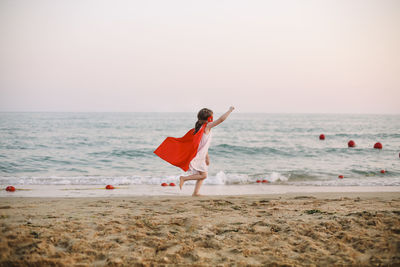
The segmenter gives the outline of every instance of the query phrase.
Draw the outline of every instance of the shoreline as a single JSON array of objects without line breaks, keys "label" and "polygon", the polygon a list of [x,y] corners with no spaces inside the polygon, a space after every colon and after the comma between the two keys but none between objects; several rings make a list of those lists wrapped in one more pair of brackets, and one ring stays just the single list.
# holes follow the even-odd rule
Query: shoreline
[{"label": "shoreline", "polygon": [[87,201],[106,200],[115,201],[122,200],[155,200],[162,201],[177,200],[175,201],[193,199],[193,201],[207,199],[211,199],[230,198],[234,199],[239,198],[268,198],[278,200],[296,198],[300,199],[303,197],[305,198],[322,199],[353,198],[361,197],[367,199],[373,199],[378,198],[386,200],[389,199],[394,199],[398,197],[400,201],[400,195],[399,191],[389,191],[385,192],[377,191],[371,191],[367,192],[363,191],[355,191],[343,192],[332,191],[328,192],[297,192],[281,193],[259,194],[226,195],[202,195],[198,197],[194,197],[190,195],[139,195],[121,196],[117,195],[109,196],[96,196],[88,197],[84,196],[68,197],[13,197],[15,196],[7,197],[0,197],[0,205],[3,203],[13,202],[14,200],[25,201],[50,201],[69,200],[73,201],[75,200],[80,201],[89,200]]},{"label": "shoreline", "polygon": [[127,197],[35,198],[18,197],[0,198],[0,221],[2,228],[0,235],[0,266],[25,265],[83,266],[182,265],[212,266],[243,265],[387,265],[400,265],[400,194],[396,192],[359,192],[297,193],[224,196],[131,196]]},{"label": "shoreline", "polygon": [[[104,185],[27,185],[15,186],[17,190],[14,192],[8,192],[4,190],[6,186],[1,186],[0,195],[0,199],[5,198],[23,197],[32,198],[36,197],[57,198],[70,198],[121,197],[126,197],[167,196],[177,196],[182,197],[191,195],[195,186],[190,184],[185,185],[181,191],[178,186],[171,186],[163,187],[159,185],[126,185],[116,186],[116,189],[110,190],[106,190]],[[305,193],[309,194],[318,193],[340,193],[377,192],[398,192],[400,195],[400,186],[310,186],[258,184],[252,184],[248,185],[203,185],[199,193],[206,196],[230,196],[253,195],[272,195],[296,193],[301,194]]]}]

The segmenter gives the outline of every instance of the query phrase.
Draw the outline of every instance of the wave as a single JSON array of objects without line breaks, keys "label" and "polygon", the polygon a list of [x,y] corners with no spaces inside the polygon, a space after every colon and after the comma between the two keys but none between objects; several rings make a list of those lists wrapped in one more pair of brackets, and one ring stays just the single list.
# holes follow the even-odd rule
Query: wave
[{"label": "wave", "polygon": [[[331,136],[336,137],[346,137],[352,139],[363,139],[361,140],[370,139],[377,139],[396,138],[400,138],[400,134],[396,133],[366,133],[362,134],[352,133],[342,133],[340,134],[334,134]],[[329,137],[329,135],[326,136]]]},{"label": "wave", "polygon": [[123,149],[116,149],[109,151],[107,151],[93,152],[87,154],[94,157],[107,157],[105,158],[112,157],[118,157],[130,159],[134,158],[149,157],[153,156],[153,151],[147,150],[124,149]]},{"label": "wave", "polygon": [[[26,176],[20,177],[8,176],[0,177],[0,184],[41,185],[49,184],[52,185],[95,185],[106,184],[123,185],[140,184],[157,185],[164,182],[169,183],[173,182],[176,183],[179,179],[179,175],[175,176],[154,177],[148,176],[75,176],[71,177],[53,176],[42,176],[30,177]],[[274,172],[268,175],[250,176],[246,174],[225,174],[222,170],[215,175],[209,176],[204,182],[204,184],[215,185],[224,185],[247,184],[256,183],[256,180],[261,180],[265,179],[272,183],[275,182],[283,182],[288,181],[289,178],[279,173]]]},{"label": "wave", "polygon": [[[400,175],[388,177],[376,174],[372,175],[367,175],[370,173],[363,173],[362,177],[358,177],[350,174],[346,175],[344,179],[338,179],[336,175],[318,175],[308,174],[304,172],[294,172],[284,173],[274,172],[263,174],[254,174],[250,175],[246,174],[230,173],[220,171],[215,175],[210,175],[203,183],[207,185],[244,185],[257,184],[257,180],[267,180],[268,184],[287,185],[339,186],[348,186],[367,185],[372,186],[383,185],[400,186]],[[107,184],[120,185],[159,185],[162,183],[177,183],[179,180],[179,175],[158,177],[146,176],[85,176],[80,176],[67,177],[59,176],[24,176],[20,177],[10,176],[6,176],[0,177],[0,184],[5,186],[10,184],[15,185],[103,185]],[[188,184],[194,184],[196,181],[189,181]]]},{"label": "wave", "polygon": [[248,146],[242,146],[225,144],[221,144],[216,146],[210,147],[210,153],[223,154],[225,155],[226,153],[235,154],[243,154],[247,155],[260,154],[272,154],[277,155],[292,156],[292,154],[286,151],[271,147],[263,146],[252,147]]}]

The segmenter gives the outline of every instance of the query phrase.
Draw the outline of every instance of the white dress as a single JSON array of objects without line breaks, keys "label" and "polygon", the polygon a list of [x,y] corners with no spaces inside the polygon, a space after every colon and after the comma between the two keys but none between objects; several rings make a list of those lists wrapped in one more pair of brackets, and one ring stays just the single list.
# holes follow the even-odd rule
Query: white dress
[{"label": "white dress", "polygon": [[201,140],[200,141],[197,153],[196,155],[192,160],[189,165],[189,171],[190,171],[194,174],[201,172],[208,172],[208,167],[206,163],[206,157],[211,141],[212,138],[211,129],[208,134],[204,133]]}]

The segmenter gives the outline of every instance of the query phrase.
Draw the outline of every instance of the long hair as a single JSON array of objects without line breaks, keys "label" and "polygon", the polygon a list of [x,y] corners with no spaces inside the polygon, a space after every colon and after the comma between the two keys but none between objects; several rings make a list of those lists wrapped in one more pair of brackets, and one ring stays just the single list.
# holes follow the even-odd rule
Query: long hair
[{"label": "long hair", "polygon": [[213,115],[213,111],[209,110],[211,109],[203,108],[198,112],[197,117],[198,119],[195,125],[195,129],[194,134],[196,134],[201,128],[204,123],[206,123],[208,118]]}]

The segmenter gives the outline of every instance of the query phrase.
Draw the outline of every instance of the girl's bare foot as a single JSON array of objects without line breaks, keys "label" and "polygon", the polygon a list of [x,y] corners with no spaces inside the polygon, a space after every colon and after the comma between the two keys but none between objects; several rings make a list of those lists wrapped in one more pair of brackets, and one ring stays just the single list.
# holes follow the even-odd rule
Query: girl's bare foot
[{"label": "girl's bare foot", "polygon": [[180,178],[179,185],[181,191],[182,189],[182,187],[184,183],[184,179],[183,178],[185,177],[181,176],[180,176],[179,180]]},{"label": "girl's bare foot", "polygon": [[194,194],[193,192],[192,196],[195,197],[199,197],[204,195],[198,194]]}]

